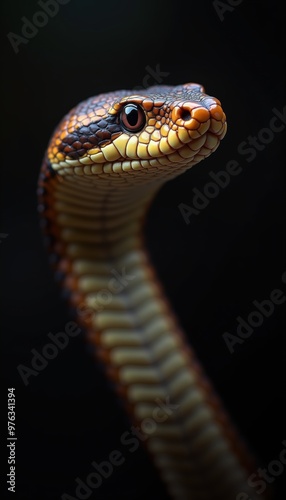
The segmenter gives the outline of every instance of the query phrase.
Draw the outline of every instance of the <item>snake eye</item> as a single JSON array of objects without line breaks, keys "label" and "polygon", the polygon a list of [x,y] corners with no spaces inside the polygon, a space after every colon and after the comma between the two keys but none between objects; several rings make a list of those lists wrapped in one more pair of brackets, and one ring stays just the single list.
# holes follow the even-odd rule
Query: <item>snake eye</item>
[{"label": "snake eye", "polygon": [[133,104],[126,104],[121,113],[120,119],[121,123],[126,130],[132,132],[136,132],[141,130],[144,126],[146,121],[145,114],[142,108],[138,105],[131,103]]}]

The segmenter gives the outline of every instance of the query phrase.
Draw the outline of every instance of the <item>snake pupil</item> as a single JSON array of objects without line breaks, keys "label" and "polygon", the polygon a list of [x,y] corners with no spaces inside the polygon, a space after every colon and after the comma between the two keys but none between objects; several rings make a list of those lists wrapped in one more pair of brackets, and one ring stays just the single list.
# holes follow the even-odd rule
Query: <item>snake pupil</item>
[{"label": "snake pupil", "polygon": [[140,106],[132,103],[133,104],[127,104],[123,109],[121,113],[121,123],[125,129],[129,131],[136,132],[140,130],[144,127],[145,123],[145,116],[144,112]]},{"label": "snake pupil", "polygon": [[128,122],[131,126],[135,126],[137,124],[138,118],[138,114],[137,110],[134,109],[130,107],[127,107],[127,109],[125,111],[127,118]]}]

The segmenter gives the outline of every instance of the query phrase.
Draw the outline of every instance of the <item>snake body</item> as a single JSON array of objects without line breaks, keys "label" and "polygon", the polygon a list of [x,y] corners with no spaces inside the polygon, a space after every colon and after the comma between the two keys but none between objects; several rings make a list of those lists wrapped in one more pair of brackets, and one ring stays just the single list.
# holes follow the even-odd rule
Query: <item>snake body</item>
[{"label": "snake body", "polygon": [[[216,98],[206,95],[201,85],[192,83],[178,86],[158,86],[137,92],[125,91],[102,94],[81,103],[64,118],[51,138],[42,167],[39,183],[40,204],[54,269],[60,274],[62,287],[69,291],[70,300],[77,313],[78,321],[84,324],[89,342],[95,345],[96,356],[104,364],[107,375],[112,381],[132,420],[148,437],[144,443],[157,468],[171,498],[178,500],[222,500],[259,498],[247,481],[255,466],[229,420],[170,309],[145,248],[143,233],[144,217],[154,196],[165,182],[181,174],[216,150],[226,131],[226,119],[220,103]],[[164,407],[173,409],[164,413]]]}]

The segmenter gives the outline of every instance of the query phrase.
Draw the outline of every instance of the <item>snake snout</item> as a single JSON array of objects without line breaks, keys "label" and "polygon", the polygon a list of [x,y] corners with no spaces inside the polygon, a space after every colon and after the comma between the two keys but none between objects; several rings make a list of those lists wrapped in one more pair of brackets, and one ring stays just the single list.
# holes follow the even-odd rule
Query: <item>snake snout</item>
[{"label": "snake snout", "polygon": [[221,106],[221,102],[216,98],[207,96],[202,102],[205,107],[208,111],[210,115],[210,124],[209,131],[213,133],[219,137],[219,140],[223,138],[226,132],[226,116]]},{"label": "snake snout", "polygon": [[226,118],[221,106],[219,99],[207,96],[198,102],[194,101],[185,101],[182,103],[177,103],[172,110],[172,120],[177,126],[182,127],[190,132],[197,130],[201,133],[204,133],[208,130],[221,138],[225,131]]},{"label": "snake snout", "polygon": [[179,127],[183,127],[188,130],[195,130],[203,123],[207,122],[210,118],[209,111],[199,104],[191,101],[187,101],[179,104],[174,107],[172,111],[172,121],[178,125]]}]

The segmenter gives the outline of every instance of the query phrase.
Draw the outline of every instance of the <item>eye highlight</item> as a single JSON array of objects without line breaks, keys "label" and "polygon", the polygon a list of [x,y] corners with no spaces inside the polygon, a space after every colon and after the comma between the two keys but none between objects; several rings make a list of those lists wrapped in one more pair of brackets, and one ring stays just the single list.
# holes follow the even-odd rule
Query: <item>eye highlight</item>
[{"label": "eye highlight", "polygon": [[121,112],[120,117],[120,121],[122,125],[127,131],[134,132],[140,131],[144,127],[146,120],[145,114],[143,110],[139,105],[132,103],[125,105]]}]

